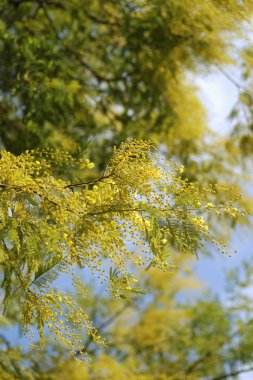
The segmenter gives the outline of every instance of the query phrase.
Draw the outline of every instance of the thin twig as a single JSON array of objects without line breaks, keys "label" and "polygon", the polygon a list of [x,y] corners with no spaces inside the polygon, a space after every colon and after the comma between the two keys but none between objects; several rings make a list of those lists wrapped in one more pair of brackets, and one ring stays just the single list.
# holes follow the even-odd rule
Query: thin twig
[{"label": "thin twig", "polygon": [[66,188],[83,187],[87,185],[88,185],[100,182],[113,176],[114,173],[111,173],[105,176],[103,174],[101,177],[94,180],[89,181],[85,182],[78,183],[66,185],[65,188]]},{"label": "thin twig", "polygon": [[236,370],[229,373],[223,374],[217,376],[212,378],[211,380],[220,380],[229,379],[227,378],[238,376],[240,374],[248,372],[253,371],[253,367],[249,367],[249,368]]}]

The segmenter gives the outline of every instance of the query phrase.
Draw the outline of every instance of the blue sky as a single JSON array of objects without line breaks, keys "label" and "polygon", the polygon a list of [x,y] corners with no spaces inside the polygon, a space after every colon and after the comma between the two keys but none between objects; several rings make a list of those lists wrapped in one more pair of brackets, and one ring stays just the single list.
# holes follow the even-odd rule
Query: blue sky
[{"label": "blue sky", "polygon": [[[215,72],[205,77],[198,77],[196,81],[200,89],[201,98],[206,106],[208,111],[209,123],[210,128],[216,132],[224,136],[229,132],[231,126],[227,119],[230,112],[238,97],[238,90],[235,85],[230,82],[224,75],[218,72]],[[248,259],[253,256],[252,232],[240,229],[235,230],[233,241],[231,243],[231,247],[238,250],[238,254],[233,254],[232,257],[217,255],[213,258],[201,257],[199,261],[193,266],[199,278],[209,287],[222,298],[225,286],[225,273],[228,269],[239,267],[241,262],[245,259]],[[239,380],[253,380],[253,371],[240,375]],[[229,73],[235,78],[238,76],[235,70],[231,72],[229,69]],[[251,290],[253,296],[253,290]]]},{"label": "blue sky", "polygon": [[[210,128],[223,136],[227,134],[231,129],[231,125],[228,120],[228,116],[233,106],[236,102],[238,98],[238,90],[234,84],[229,81],[222,73],[215,71],[208,76],[196,78],[197,85],[200,87],[200,95],[202,100],[205,105],[208,112],[209,124]],[[224,285],[224,274],[226,270],[237,266],[245,259],[249,258],[253,254],[252,242],[252,238],[249,232],[238,227],[234,234],[234,237],[231,243],[231,248],[239,250],[237,254],[232,254],[231,257],[215,254],[213,259],[202,256],[195,266],[196,271],[201,279],[212,288],[215,292],[219,293],[223,291]],[[228,73],[238,80],[238,73],[232,69]]]}]

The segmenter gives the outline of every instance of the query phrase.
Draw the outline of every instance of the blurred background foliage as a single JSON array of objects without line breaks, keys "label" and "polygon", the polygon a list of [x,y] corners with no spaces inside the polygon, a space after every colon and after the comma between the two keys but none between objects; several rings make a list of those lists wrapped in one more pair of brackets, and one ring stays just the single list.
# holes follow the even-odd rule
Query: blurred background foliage
[{"label": "blurred background foliage", "polygon": [[84,339],[83,348],[92,358],[91,368],[79,364],[59,343],[48,339],[45,349],[39,352],[30,349],[26,350],[12,345],[1,335],[2,347],[0,354],[1,361],[0,370],[1,379],[32,379],[55,380],[69,378],[74,380],[127,379],[138,380],[205,379],[216,380],[236,378],[239,374],[249,372],[253,367],[252,341],[253,331],[251,296],[247,290],[252,281],[253,269],[249,267],[249,263],[245,263],[240,273],[231,271],[227,277],[227,287],[226,302],[222,301],[208,292],[197,295],[196,291],[201,289],[201,285],[190,270],[182,271],[172,277],[153,268],[148,274],[142,274],[142,286],[148,289],[148,295],[139,297],[133,300],[123,300],[116,302],[114,298],[104,297],[97,290],[89,301],[79,298],[79,302],[94,319],[99,331],[110,342],[107,348],[100,349],[88,339]]},{"label": "blurred background foliage", "polygon": [[[192,181],[198,180],[203,185],[216,182],[235,185],[234,195],[240,193],[245,186],[244,169],[250,169],[253,141],[252,48],[249,43],[233,43],[247,38],[253,11],[253,2],[249,0],[184,0],[86,0],[1,0],[0,7],[0,147],[18,155],[27,149],[50,148],[65,150],[78,157],[87,156],[95,163],[94,176],[104,169],[114,146],[130,137],[155,140],[164,154],[177,160],[185,166],[185,175]],[[88,341],[82,343],[94,361],[91,368],[84,368],[66,353],[59,342],[48,342],[44,351],[38,352],[13,345],[3,328],[17,324],[15,304],[6,317],[1,317],[0,378],[4,380],[57,379],[127,379],[140,380],[197,379],[206,378],[214,380],[233,378],[252,367],[252,310],[249,290],[252,283],[252,265],[248,262],[243,265],[241,273],[230,273],[227,278],[228,292],[223,301],[209,293],[194,297],[192,289],[198,285],[193,273],[181,271],[172,277],[154,270],[139,275],[144,288],[148,288],[148,295],[132,300],[115,301],[111,296],[95,293],[93,298],[78,301],[92,315],[98,328],[109,340],[108,348],[101,352]],[[221,70],[238,89],[238,100],[231,113],[231,135],[222,138],[208,128],[207,112],[193,79],[216,69]],[[235,225],[231,223],[227,229],[223,220],[216,216],[212,224],[220,234],[228,238]],[[240,202],[250,212],[252,205],[251,197],[245,194]],[[229,67],[238,65],[239,80],[229,74]],[[184,266],[182,257],[177,265]]]},{"label": "blurred background foliage", "polygon": [[[112,147],[128,137],[139,138],[150,138],[161,144],[168,153],[187,163],[193,177],[200,162],[191,156],[209,152],[213,134],[207,128],[206,111],[198,95],[190,74],[205,72],[216,65],[234,63],[232,39],[242,35],[245,22],[249,21],[252,11],[252,1],[246,0],[242,2],[235,0],[223,1],[209,0],[204,2],[196,1],[107,1],[89,0],[84,5],[81,1],[31,0],[3,0],[0,7],[1,22],[0,69],[1,145],[12,152],[17,153],[37,147],[63,148],[73,153],[89,150],[93,160],[103,167]],[[216,153],[210,152],[214,160],[219,153],[218,149]]]}]

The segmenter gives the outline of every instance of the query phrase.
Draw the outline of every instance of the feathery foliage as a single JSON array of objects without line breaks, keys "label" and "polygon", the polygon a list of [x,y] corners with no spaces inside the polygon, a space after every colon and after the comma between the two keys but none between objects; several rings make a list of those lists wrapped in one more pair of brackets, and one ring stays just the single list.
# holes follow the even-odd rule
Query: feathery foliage
[{"label": "feathery foliage", "polygon": [[[216,241],[204,219],[200,214],[212,213],[214,209],[227,214],[234,218],[244,213],[232,205],[230,200],[225,204],[215,206],[208,201],[209,197],[219,191],[217,185],[201,189],[198,185],[181,178],[183,169],[172,162],[167,162],[160,158],[152,144],[148,142],[129,141],[116,149],[102,177],[95,180],[85,182],[81,171],[94,167],[87,159],[76,161],[69,155],[50,151],[27,152],[19,156],[15,156],[5,151],[1,152],[0,168],[1,206],[1,224],[0,232],[2,255],[1,265],[4,273],[3,287],[5,291],[4,305],[8,308],[8,303],[13,295],[18,300],[23,317],[24,327],[36,324],[42,340],[45,323],[60,334],[57,319],[63,304],[65,319],[82,330],[82,319],[77,317],[74,322],[74,314],[75,306],[69,297],[50,289],[51,282],[55,280],[60,271],[86,267],[98,275],[102,284],[107,284],[113,288],[114,294],[121,296],[124,291],[141,292],[134,285],[136,281],[130,271],[130,264],[139,267],[155,266],[165,270],[173,268],[173,254],[167,242],[172,237],[180,250],[196,254],[203,241],[208,241],[217,245],[220,250],[225,252],[221,242]],[[71,165],[80,173],[80,180],[72,184],[57,169],[58,156],[60,165],[63,161],[66,166]],[[87,319],[83,320],[86,328],[96,341],[94,331]],[[107,272],[105,262],[116,269]],[[55,160],[53,166],[49,160]],[[229,190],[223,187],[222,192]],[[135,245],[133,250],[129,244]],[[73,344],[77,344],[78,336]],[[79,316],[78,308],[75,312]]]}]

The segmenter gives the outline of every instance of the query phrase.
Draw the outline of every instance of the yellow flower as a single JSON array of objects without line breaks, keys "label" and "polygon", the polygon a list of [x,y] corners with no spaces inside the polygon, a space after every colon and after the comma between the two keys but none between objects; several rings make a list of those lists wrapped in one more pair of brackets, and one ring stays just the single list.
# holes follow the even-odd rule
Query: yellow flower
[{"label": "yellow flower", "polygon": [[184,167],[182,164],[178,170],[181,175],[184,171]]},{"label": "yellow flower", "polygon": [[94,163],[91,162],[86,166],[90,169],[94,168]]}]

